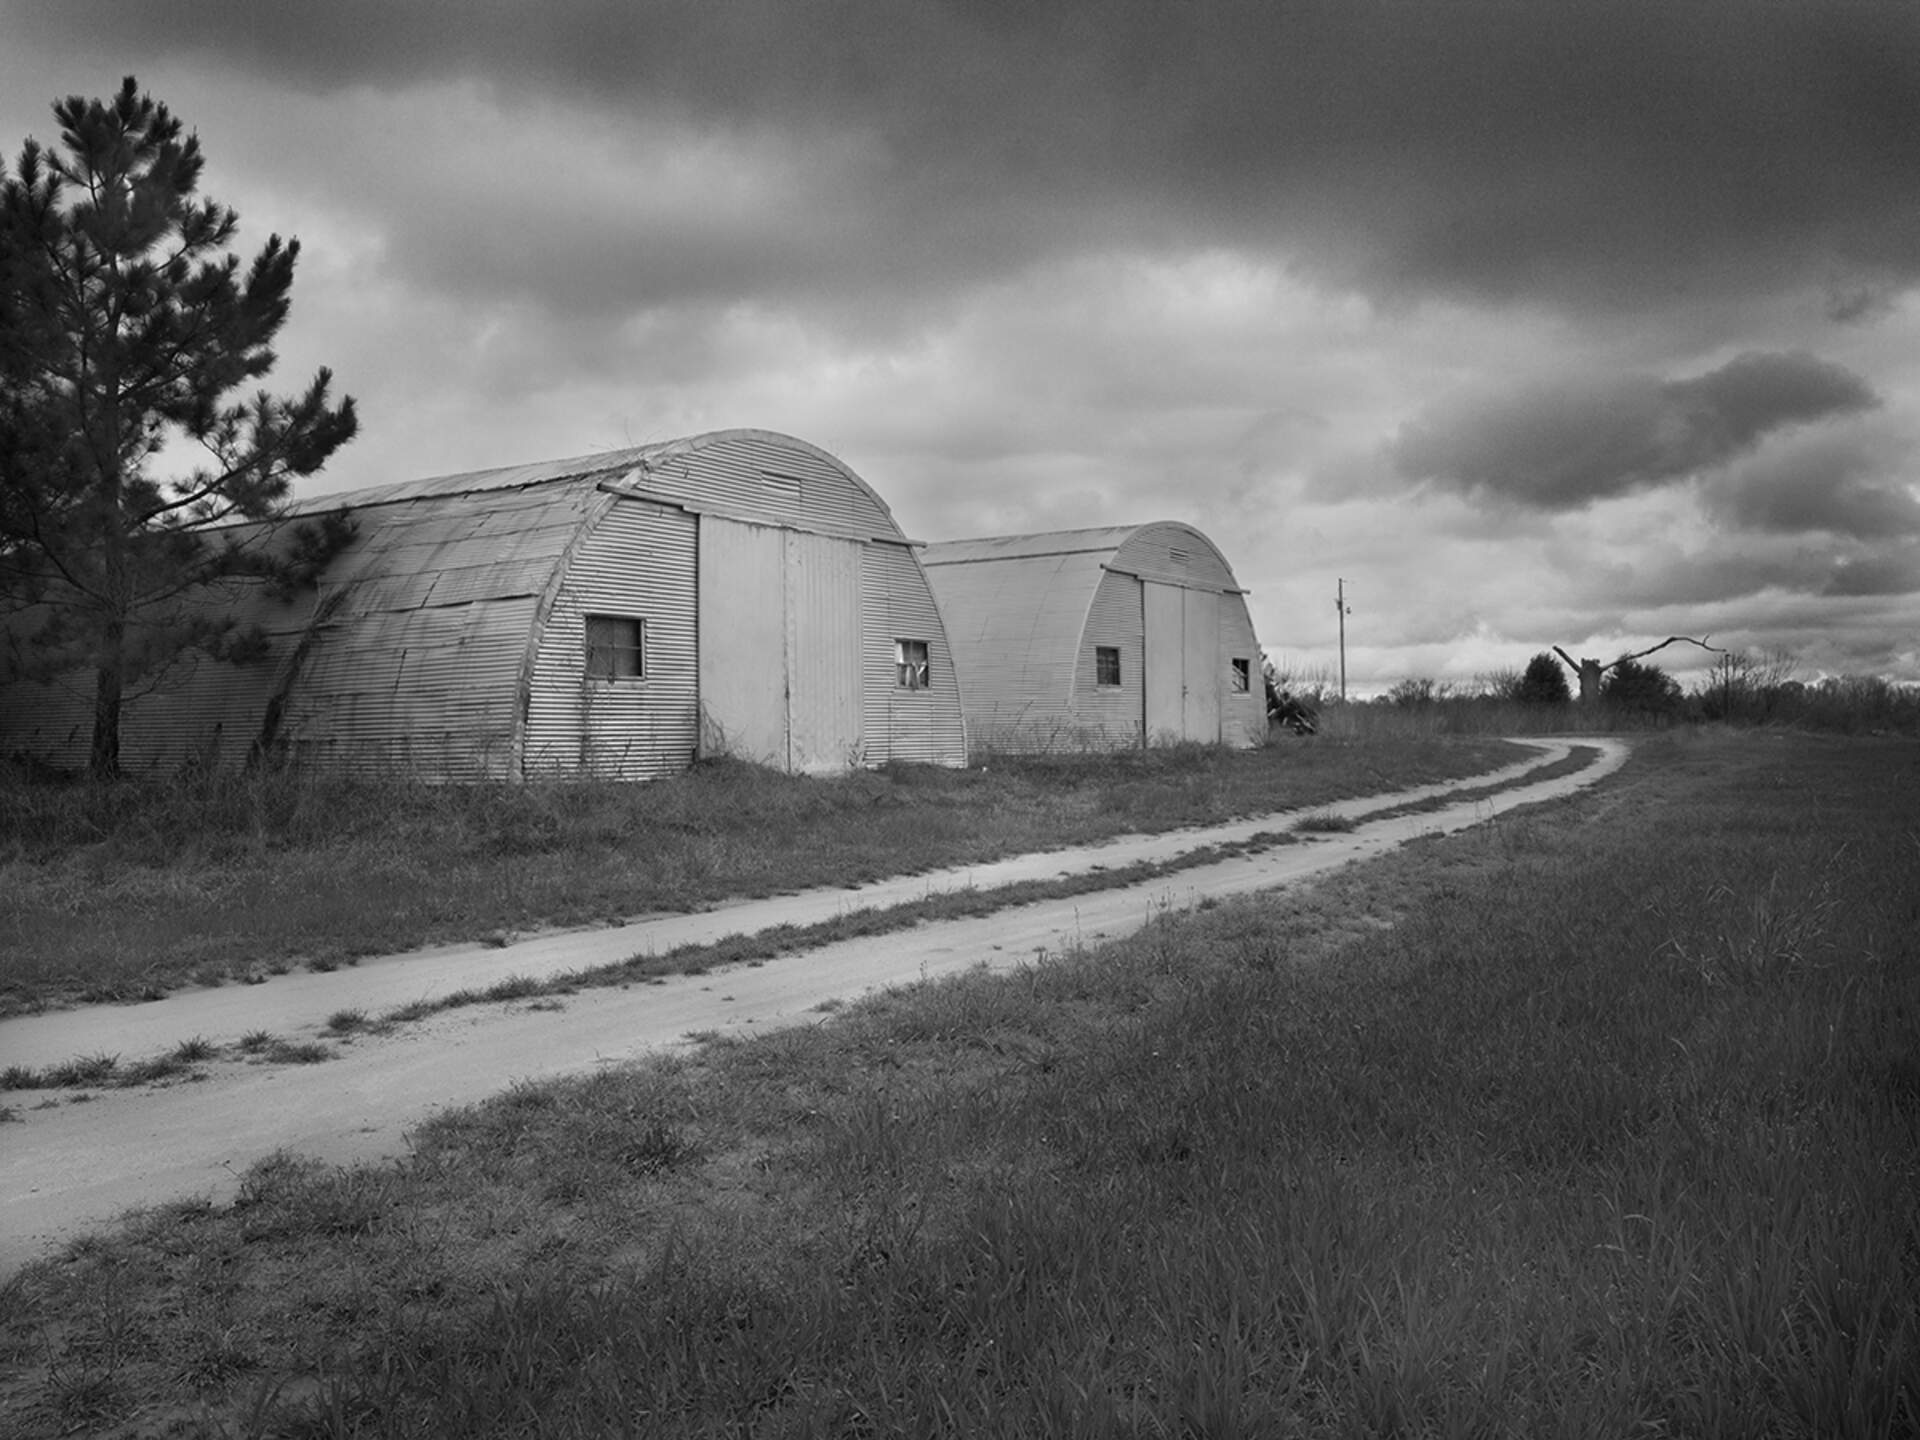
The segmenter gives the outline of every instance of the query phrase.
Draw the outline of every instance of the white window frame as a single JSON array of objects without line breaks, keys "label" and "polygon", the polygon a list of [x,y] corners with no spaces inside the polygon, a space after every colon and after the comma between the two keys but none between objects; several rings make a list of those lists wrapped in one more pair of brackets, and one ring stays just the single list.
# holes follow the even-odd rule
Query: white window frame
[{"label": "white window frame", "polygon": [[[1102,688],[1119,688],[1124,684],[1120,647],[1116,645],[1095,645],[1095,671],[1096,685]],[[1111,656],[1111,679],[1104,672],[1104,661]]]},{"label": "white window frame", "polygon": [[931,683],[930,645],[926,640],[907,638],[895,638],[895,674],[896,688],[912,691],[929,690]]}]

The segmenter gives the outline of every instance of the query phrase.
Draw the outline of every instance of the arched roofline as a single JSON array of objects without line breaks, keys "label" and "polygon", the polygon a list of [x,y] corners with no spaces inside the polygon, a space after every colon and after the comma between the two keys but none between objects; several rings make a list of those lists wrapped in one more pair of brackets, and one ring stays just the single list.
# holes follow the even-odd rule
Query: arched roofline
[{"label": "arched roofline", "polygon": [[841,458],[817,445],[787,433],[753,427],[733,427],[650,444],[568,458],[437,476],[325,494],[291,502],[286,513],[292,516],[309,516],[347,509],[356,510],[423,499],[450,498],[487,492],[570,482],[600,482],[634,472],[656,470],[665,462],[733,441],[757,441],[803,452],[842,476],[874,503],[902,544],[908,542],[886,500]]},{"label": "arched roofline", "polygon": [[1242,595],[1246,593],[1221,548],[1193,524],[1171,519],[1145,521],[1133,524],[986,537],[937,543],[922,557],[927,570],[988,564],[1029,565],[1065,556],[1095,556],[1098,562],[1090,574],[1075,582],[1079,590],[1062,594],[1074,617],[1072,650],[1064,659],[1065,702],[1070,701],[1075,683],[1074,661],[1085,641],[1105,575],[1111,573],[1175,584],[1159,567],[1129,565],[1128,550],[1153,536],[1175,535],[1218,567],[1215,576],[1193,582],[1197,588]]},{"label": "arched roofline", "polygon": [[1132,533],[1116,550],[1113,560],[1108,563],[1110,568],[1121,568],[1119,563],[1127,548],[1144,538],[1148,532],[1166,530],[1181,532],[1205,547],[1220,567],[1237,593],[1246,593],[1225,554],[1209,536],[1188,522],[1173,520],[1144,522],[1132,528]]},{"label": "arched roofline", "polygon": [[706,432],[644,448],[646,455],[638,464],[644,467],[663,458],[688,454],[733,441],[756,441],[794,448],[807,454],[836,471],[872,501],[892,528],[894,536],[905,544],[907,538],[901,530],[890,506],[880,494],[842,458],[811,442],[784,432],[752,427],[736,427]]}]

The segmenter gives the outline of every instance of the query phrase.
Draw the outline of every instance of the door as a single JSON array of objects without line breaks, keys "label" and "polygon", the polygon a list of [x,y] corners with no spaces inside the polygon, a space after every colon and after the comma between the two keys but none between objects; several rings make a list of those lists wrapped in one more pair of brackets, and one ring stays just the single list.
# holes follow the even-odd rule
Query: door
[{"label": "door", "polygon": [[785,535],[785,620],[788,675],[788,765],[793,772],[830,773],[846,769],[860,758],[861,706],[860,542],[795,532]]},{"label": "door", "polygon": [[703,516],[698,527],[700,751],[704,755],[728,754],[785,770],[789,765],[785,615],[785,533],[780,529]]},{"label": "door", "polygon": [[1148,744],[1170,740],[1219,741],[1221,723],[1218,594],[1148,581],[1142,582],[1144,630],[1143,671],[1145,738]]},{"label": "door", "polygon": [[1183,699],[1184,677],[1181,653],[1185,630],[1181,588],[1143,580],[1143,643],[1144,742],[1150,744],[1182,736],[1184,728]]},{"label": "door", "polygon": [[1219,630],[1219,595],[1191,589],[1182,591],[1184,610],[1182,737],[1211,744],[1219,741],[1221,732]]}]

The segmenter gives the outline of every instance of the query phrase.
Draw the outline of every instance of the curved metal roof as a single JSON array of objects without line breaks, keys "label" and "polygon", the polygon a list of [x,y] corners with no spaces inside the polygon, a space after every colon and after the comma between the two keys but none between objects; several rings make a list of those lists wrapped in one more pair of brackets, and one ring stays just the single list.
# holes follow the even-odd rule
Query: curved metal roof
[{"label": "curved metal roof", "polygon": [[1103,577],[1113,571],[1161,583],[1234,594],[1242,593],[1221,551],[1202,532],[1180,521],[1159,522],[934,543],[921,550],[921,561],[940,606],[949,641],[973,703],[982,709],[1033,716],[1067,709],[1070,703],[1076,659]]},{"label": "curved metal roof", "polygon": [[[474,496],[566,482],[612,483],[667,500],[712,501],[712,481],[729,470],[758,470],[761,477],[777,481],[835,476],[853,491],[847,498],[816,494],[813,502],[869,522],[853,528],[870,530],[878,538],[904,539],[887,504],[870,485],[835,455],[796,437],[762,429],[736,428],[583,456],[468,472],[325,494],[292,503],[290,513],[308,515],[421,500]],[[729,493],[733,509],[761,512],[772,523],[800,520],[806,507],[777,482],[756,506],[751,486],[738,485],[743,476],[735,473]],[[788,475],[796,459],[810,475]]]}]

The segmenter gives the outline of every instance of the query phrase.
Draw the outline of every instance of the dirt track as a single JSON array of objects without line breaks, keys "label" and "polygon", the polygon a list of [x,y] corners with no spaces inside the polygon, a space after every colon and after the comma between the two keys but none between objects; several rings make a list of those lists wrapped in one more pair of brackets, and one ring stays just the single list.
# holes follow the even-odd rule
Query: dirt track
[{"label": "dirt track", "polygon": [[[474,1101],[512,1084],[626,1061],[686,1044],[690,1032],[753,1033],[817,1017],[822,1003],[983,965],[1005,968],[1073,944],[1126,933],[1156,913],[1214,897],[1279,886],[1390,849],[1416,836],[1462,830],[1513,807],[1567,795],[1618,770],[1628,754],[1621,741],[1529,740],[1543,755],[1497,773],[1325,807],[1351,819],[1463,789],[1510,783],[1497,797],[1361,824],[1353,831],[1195,867],[1155,881],[830,945],[777,960],[623,989],[586,989],[561,1001],[562,1010],[486,1004],[448,1011],[389,1035],[356,1037],[325,1065],[210,1064],[202,1081],[95,1093],[90,1101],[30,1108],[11,1096],[20,1119],[0,1129],[0,1276],[129,1209],[202,1194],[224,1201],[252,1162],[280,1147],[340,1163],[402,1152],[407,1132],[439,1108]],[[102,1007],[0,1021],[0,1058],[37,1067],[103,1051],[130,1060],[165,1051],[193,1035],[224,1043],[255,1029],[308,1039],[343,1007],[370,1013],[517,975],[549,975],[784,923],[804,924],[950,889],[994,886],[1161,858],[1283,827],[1297,817],[1271,816],[843,889],[814,891],[597,930],[547,935],[502,948],[448,947],[250,986],[191,992],[139,1007]],[[1575,743],[1600,749],[1599,759],[1575,775],[1523,783],[1524,772],[1563,757]]]}]

